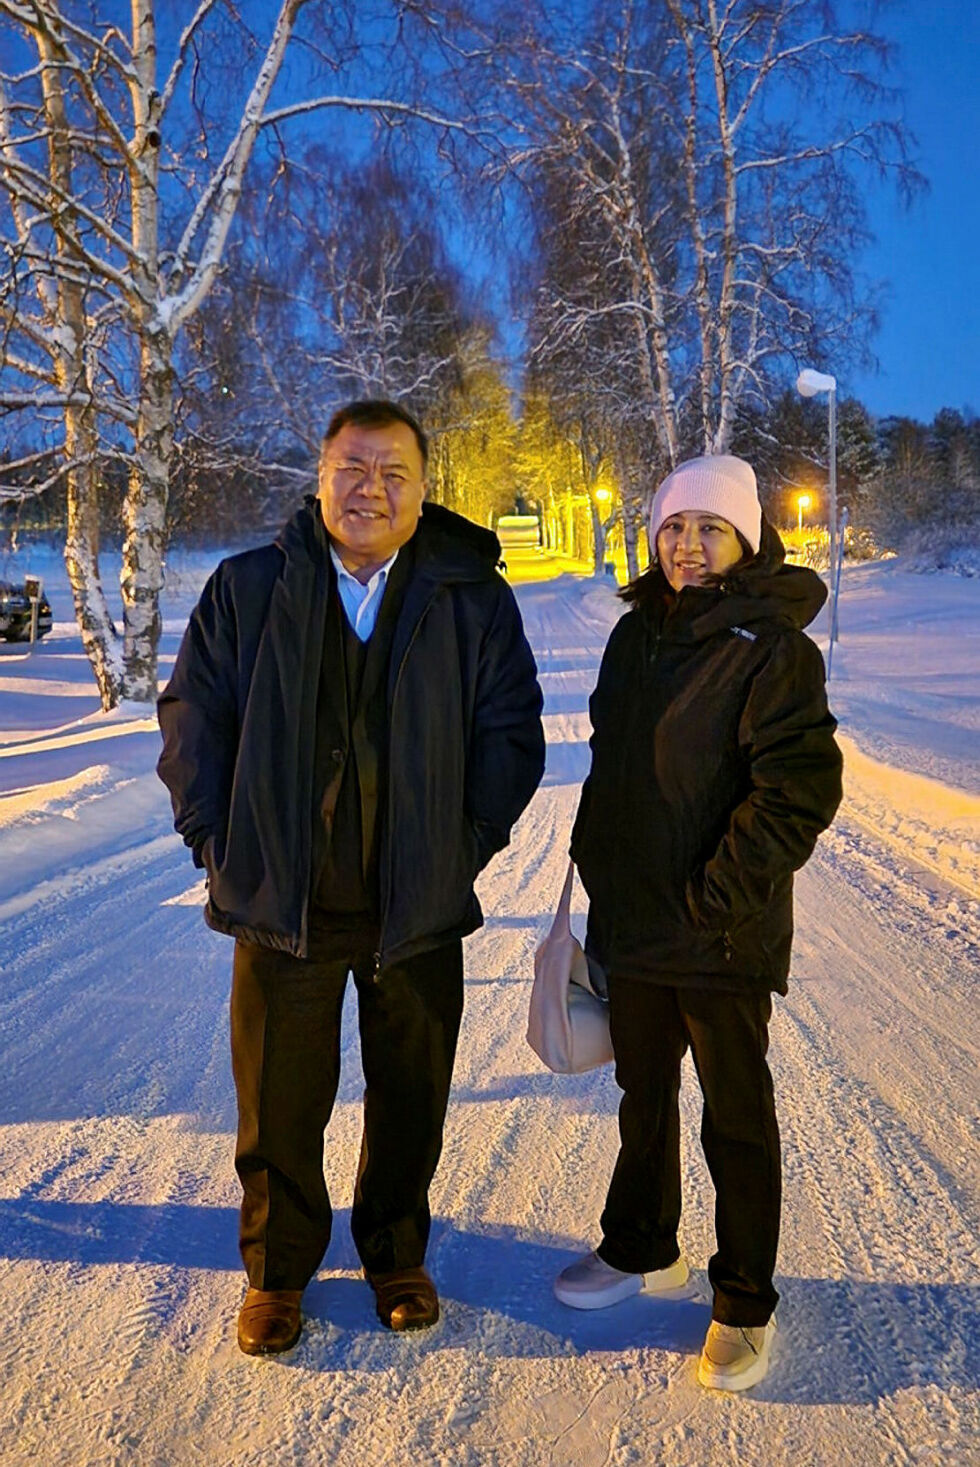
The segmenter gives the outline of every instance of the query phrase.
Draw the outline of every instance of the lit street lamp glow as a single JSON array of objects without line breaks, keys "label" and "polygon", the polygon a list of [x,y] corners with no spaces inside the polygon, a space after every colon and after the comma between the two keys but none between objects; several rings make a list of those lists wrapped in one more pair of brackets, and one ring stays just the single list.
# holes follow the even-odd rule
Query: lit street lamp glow
[{"label": "lit street lamp glow", "polygon": [[811,506],[811,495],[804,493],[800,493],[797,497],[798,519],[798,532],[801,533],[803,526],[803,512]]}]

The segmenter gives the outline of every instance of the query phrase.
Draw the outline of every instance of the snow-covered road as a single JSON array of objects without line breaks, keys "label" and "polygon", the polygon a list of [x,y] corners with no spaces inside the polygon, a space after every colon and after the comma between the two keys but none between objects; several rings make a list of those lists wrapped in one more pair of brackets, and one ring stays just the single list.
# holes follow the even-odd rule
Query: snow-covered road
[{"label": "snow-covered road", "polygon": [[[579,785],[587,767],[587,700],[616,605],[608,588],[567,576],[518,588],[546,695],[548,773],[509,847],[480,881],[488,925],[467,942],[467,1007],[443,1158],[433,1191],[434,1230],[429,1262],[445,1304],[440,1326],[419,1336],[393,1337],[378,1327],[346,1227],[359,1139],[360,1084],[354,1016],[324,1162],[338,1219],[326,1265],[305,1296],[306,1328],[298,1349],[276,1361],[249,1360],[236,1349],[233,1323],[242,1292],[231,1154],[234,1117],[225,1025],[230,945],[203,928],[196,875],[171,828],[168,799],[151,771],[158,740],[130,714],[63,727],[93,706],[76,641],[54,637],[27,662],[0,666],[0,737],[0,909],[3,1063],[0,1079],[0,1278],[7,1319],[0,1335],[0,1461],[13,1467],[181,1467],[188,1463],[483,1467],[623,1467],[628,1464],[958,1464],[976,1460],[978,1433],[977,977],[980,954],[980,797],[971,781],[938,782],[970,764],[962,737],[935,749],[861,665],[857,625],[841,660],[841,701],[891,709],[887,739],[906,754],[885,767],[872,722],[846,721],[849,790],[841,816],[798,881],[797,939],[790,995],[775,1008],[772,1054],[786,1162],[780,1324],[773,1370],[750,1398],[725,1398],[695,1385],[694,1360],[708,1320],[704,1268],[711,1246],[712,1193],[697,1142],[699,1098],[692,1071],[684,1079],[684,1247],[698,1282],[694,1299],[665,1303],[639,1297],[604,1315],[574,1315],[551,1298],[552,1275],[592,1241],[615,1151],[617,1091],[609,1071],[561,1080],[544,1072],[524,1042],[531,958],[557,897]],[[955,694],[964,728],[975,714],[961,678]],[[917,627],[902,630],[912,660]],[[980,628],[976,589],[970,635]]]}]

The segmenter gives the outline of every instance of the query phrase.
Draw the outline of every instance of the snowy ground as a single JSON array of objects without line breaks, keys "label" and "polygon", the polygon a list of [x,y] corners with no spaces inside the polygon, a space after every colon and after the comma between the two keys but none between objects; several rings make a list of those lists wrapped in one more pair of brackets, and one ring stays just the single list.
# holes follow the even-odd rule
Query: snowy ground
[{"label": "snowy ground", "polygon": [[[967,1464],[978,1451],[977,975],[980,939],[980,580],[907,574],[899,561],[846,571],[831,693],[847,744],[846,806],[798,882],[798,935],[790,996],[776,1005],[772,1052],[785,1150],[785,1218],[778,1284],[783,1296],[773,1370],[749,1399],[700,1391],[693,1364],[708,1318],[704,1268],[711,1246],[711,1192],[697,1146],[698,1094],[690,1071],[684,1084],[684,1248],[696,1272],[697,1296],[665,1305],[642,1297],[595,1317],[562,1309],[549,1292],[554,1272],[592,1241],[614,1153],[617,1094],[610,1072],[562,1080],[544,1073],[523,1040],[532,953],[558,894],[578,786],[587,766],[587,698],[616,605],[609,588],[568,575],[518,587],[547,698],[548,774],[509,847],[480,883],[488,924],[467,943],[467,1009],[443,1159],[433,1191],[435,1226],[429,1260],[445,1304],[440,1326],[417,1337],[392,1337],[377,1326],[346,1227],[359,1134],[359,1072],[354,1024],[324,1163],[339,1217],[327,1264],[307,1293],[302,1343],[279,1361],[250,1361],[235,1348],[234,1321],[243,1286],[235,1246],[237,1193],[231,1165],[233,1106],[225,1027],[230,945],[203,928],[198,879],[172,829],[166,793],[152,774],[158,735],[136,709],[101,717],[57,564],[34,556],[51,589],[57,629],[32,655],[0,643],[0,968],[3,984],[0,1090],[0,1285],[7,1313],[0,1339],[0,1460],[12,1467],[180,1467],[190,1463],[483,1467],[623,1467],[627,1464]],[[200,559],[187,558],[171,578],[163,671],[202,577]]]}]

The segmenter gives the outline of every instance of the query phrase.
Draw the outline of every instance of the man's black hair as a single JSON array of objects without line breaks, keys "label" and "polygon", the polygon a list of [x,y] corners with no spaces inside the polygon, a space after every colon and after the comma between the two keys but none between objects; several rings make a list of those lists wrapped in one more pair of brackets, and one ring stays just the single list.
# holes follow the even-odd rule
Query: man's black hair
[{"label": "man's black hair", "polygon": [[420,451],[424,472],[428,462],[428,442],[427,437],[419,422],[412,413],[397,403],[382,399],[360,399],[345,404],[333,414],[325,432],[321,449],[321,455],[327,444],[348,424],[367,429],[383,428],[397,422],[403,423],[412,430]]}]

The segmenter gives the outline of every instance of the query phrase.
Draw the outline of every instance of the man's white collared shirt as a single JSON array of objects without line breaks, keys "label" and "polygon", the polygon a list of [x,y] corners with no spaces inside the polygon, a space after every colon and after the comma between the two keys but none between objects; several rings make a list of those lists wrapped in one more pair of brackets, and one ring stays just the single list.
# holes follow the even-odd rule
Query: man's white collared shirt
[{"label": "man's white collared shirt", "polygon": [[366,583],[362,583],[345,568],[332,543],[329,548],[332,562],[337,573],[339,595],[347,620],[361,642],[366,642],[370,638],[375,628],[389,572],[397,557],[398,550],[374,573]]}]

